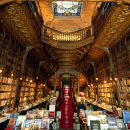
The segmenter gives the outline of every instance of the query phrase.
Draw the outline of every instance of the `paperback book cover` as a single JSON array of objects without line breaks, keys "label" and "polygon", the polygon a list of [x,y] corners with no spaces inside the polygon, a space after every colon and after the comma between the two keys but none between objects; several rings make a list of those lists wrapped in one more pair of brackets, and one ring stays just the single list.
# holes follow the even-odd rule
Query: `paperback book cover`
[{"label": "paperback book cover", "polygon": [[34,122],[34,120],[25,120],[24,125],[25,128],[27,128],[31,127]]},{"label": "paperback book cover", "polygon": [[19,114],[20,113],[12,113],[11,115],[10,113],[10,118],[18,118]]},{"label": "paperback book cover", "polygon": [[45,129],[49,129],[49,127],[50,123],[49,118],[43,118],[43,120],[41,128]]},{"label": "paperback book cover", "polygon": [[54,111],[50,111],[49,113],[49,117],[52,119],[56,118],[55,117],[55,112]]},{"label": "paperback book cover", "polygon": [[87,115],[87,123],[89,127],[90,125],[90,121],[94,121],[97,120],[95,121],[99,120],[99,117],[95,115]]},{"label": "paperback book cover", "polygon": [[122,113],[123,115],[123,120],[125,124],[126,122],[126,124],[130,122],[130,111],[125,110],[124,109]]},{"label": "paperback book cover", "polygon": [[43,118],[44,112],[43,110],[38,110],[37,114],[37,118]]},{"label": "paperback book cover", "polygon": [[93,121],[95,120],[91,120],[90,123],[90,130],[101,130],[100,127],[100,121],[98,120]]},{"label": "paperback book cover", "polygon": [[116,119],[116,117],[107,117],[107,119],[109,126],[117,126]]},{"label": "paperback book cover", "polygon": [[16,122],[16,126],[20,126],[23,127],[23,125],[26,119],[26,115],[24,116],[25,115],[22,115],[18,116],[18,118]]},{"label": "paperback book cover", "polygon": [[43,117],[48,117],[49,115],[49,111],[48,110],[44,110],[43,113]]},{"label": "paperback book cover", "polygon": [[116,119],[118,129],[125,130],[125,125],[122,119]]}]

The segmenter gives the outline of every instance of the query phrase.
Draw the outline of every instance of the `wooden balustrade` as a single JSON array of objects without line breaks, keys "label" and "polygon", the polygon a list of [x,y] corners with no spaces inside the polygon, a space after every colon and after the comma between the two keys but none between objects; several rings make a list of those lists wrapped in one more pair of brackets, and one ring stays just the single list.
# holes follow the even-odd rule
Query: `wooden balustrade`
[{"label": "wooden balustrade", "polygon": [[67,33],[58,31],[48,27],[44,25],[43,28],[43,33],[44,37],[48,37],[52,39],[52,40],[59,41],[78,41],[83,40],[93,35],[93,27],[91,26],[80,30],[75,32],[71,32]]}]

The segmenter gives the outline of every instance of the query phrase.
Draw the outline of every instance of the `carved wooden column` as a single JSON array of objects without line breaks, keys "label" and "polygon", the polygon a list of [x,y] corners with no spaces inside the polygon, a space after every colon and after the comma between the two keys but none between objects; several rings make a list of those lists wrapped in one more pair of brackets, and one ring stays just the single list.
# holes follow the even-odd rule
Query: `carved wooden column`
[{"label": "carved wooden column", "polygon": [[77,94],[79,97],[80,93],[79,82],[79,72],[77,75],[77,90],[78,90]]},{"label": "carved wooden column", "polygon": [[54,80],[54,96],[56,96],[56,81],[57,75],[55,71]]}]

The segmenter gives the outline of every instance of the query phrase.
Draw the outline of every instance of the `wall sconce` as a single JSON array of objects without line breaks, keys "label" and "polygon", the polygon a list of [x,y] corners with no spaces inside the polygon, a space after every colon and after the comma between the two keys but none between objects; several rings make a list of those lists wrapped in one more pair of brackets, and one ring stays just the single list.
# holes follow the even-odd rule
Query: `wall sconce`
[{"label": "wall sconce", "polygon": [[93,86],[93,84],[90,85]]},{"label": "wall sconce", "polygon": [[15,76],[13,75],[15,74],[11,73],[11,77]]},{"label": "wall sconce", "polygon": [[23,78],[21,76],[20,78],[21,82]]},{"label": "wall sconce", "polygon": [[2,71],[4,70],[0,69],[0,73],[4,72]]},{"label": "wall sconce", "polygon": [[43,85],[42,83],[41,86]]},{"label": "wall sconce", "polygon": [[112,81],[112,78],[110,76],[110,81]]},{"label": "wall sconce", "polygon": [[96,77],[96,81],[98,81],[98,77]]},{"label": "wall sconce", "polygon": [[35,78],[38,79],[38,76]]},{"label": "wall sconce", "polygon": [[47,85],[43,84],[44,87]]},{"label": "wall sconce", "polygon": [[117,81],[118,80],[115,76],[115,81]]},{"label": "wall sconce", "polygon": [[106,79],[105,81],[104,79],[104,84],[107,83]]},{"label": "wall sconce", "polygon": [[32,80],[30,80],[30,83],[32,83]]},{"label": "wall sconce", "polygon": [[27,77],[26,80],[27,83],[29,81]]}]

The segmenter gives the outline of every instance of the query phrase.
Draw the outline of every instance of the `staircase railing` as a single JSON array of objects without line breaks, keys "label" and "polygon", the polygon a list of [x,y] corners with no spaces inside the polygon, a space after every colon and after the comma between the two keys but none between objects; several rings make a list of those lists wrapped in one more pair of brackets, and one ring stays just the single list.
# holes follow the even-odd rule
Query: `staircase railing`
[{"label": "staircase railing", "polygon": [[93,28],[92,26],[79,30],[75,32],[68,32],[70,33],[66,32],[68,33],[64,32],[61,32],[57,30],[51,28],[44,25],[43,28],[42,32],[44,37],[48,37],[52,39],[52,40],[61,41],[78,41],[86,39],[88,37],[92,36],[93,34]]}]

